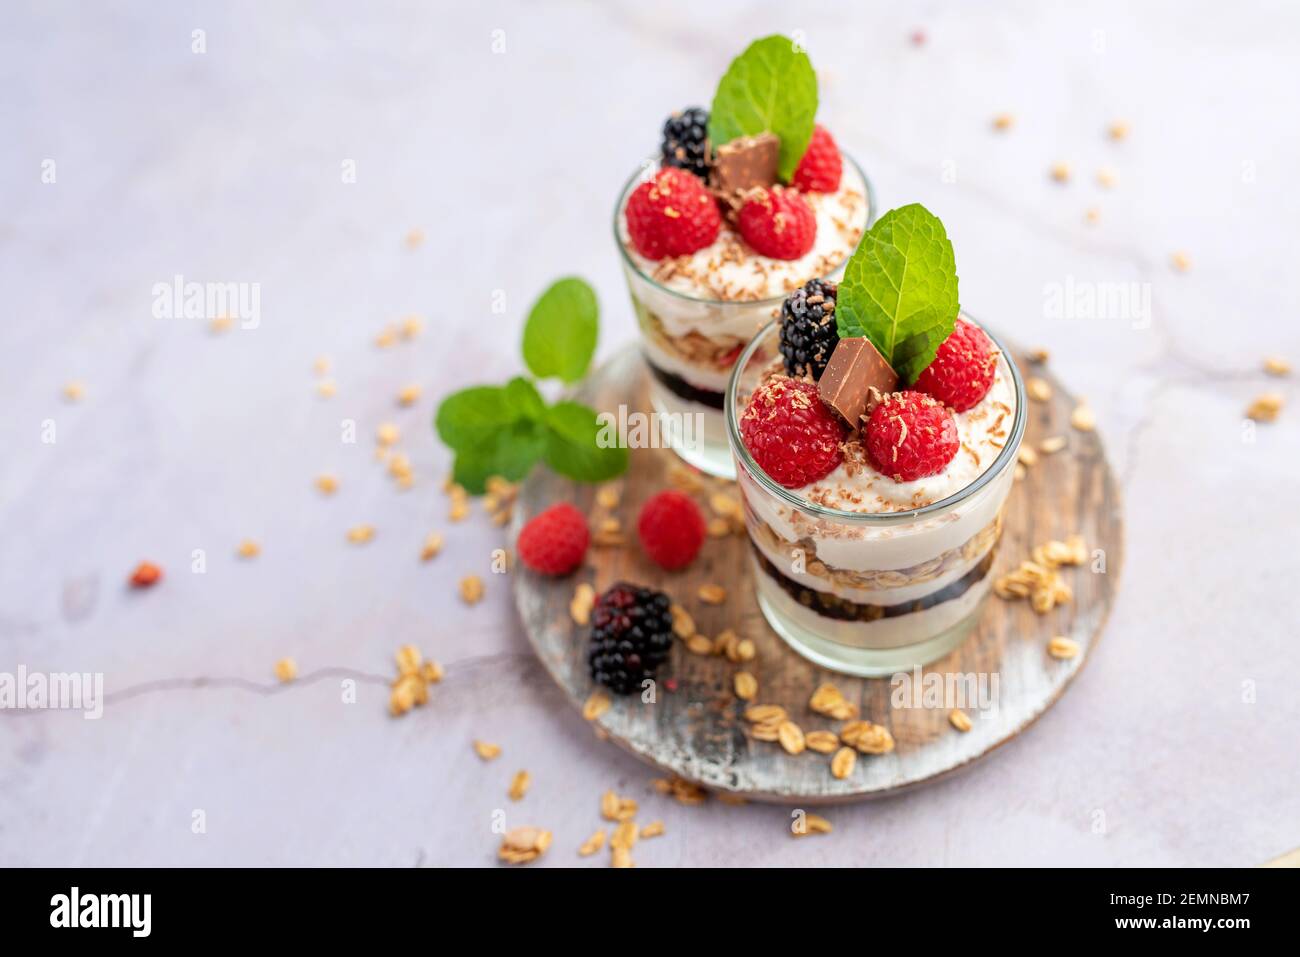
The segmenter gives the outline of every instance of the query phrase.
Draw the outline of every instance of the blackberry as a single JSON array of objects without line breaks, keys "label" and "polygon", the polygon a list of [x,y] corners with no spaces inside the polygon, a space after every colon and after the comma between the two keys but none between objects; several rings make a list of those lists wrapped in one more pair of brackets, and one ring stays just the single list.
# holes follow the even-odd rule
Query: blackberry
[{"label": "blackberry", "polygon": [[792,376],[810,375],[815,380],[819,380],[839,340],[834,312],[837,290],[835,283],[815,278],[792,293],[784,300],[781,311],[780,348],[787,373]]},{"label": "blackberry", "polygon": [[641,689],[642,682],[653,675],[668,656],[673,640],[669,597],[662,592],[626,583],[618,583],[601,595],[594,606],[591,617],[592,627],[588,660],[593,680],[618,694],[628,694]]},{"label": "blackberry", "polygon": [[710,155],[707,130],[709,115],[707,110],[699,107],[692,107],[669,116],[664,125],[661,152],[664,165],[681,168],[707,180]]}]

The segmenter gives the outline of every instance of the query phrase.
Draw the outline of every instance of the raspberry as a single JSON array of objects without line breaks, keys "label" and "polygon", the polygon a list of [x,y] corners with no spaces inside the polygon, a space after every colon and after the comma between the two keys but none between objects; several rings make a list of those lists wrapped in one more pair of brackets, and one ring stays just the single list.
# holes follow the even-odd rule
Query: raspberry
[{"label": "raspberry", "polygon": [[638,533],[642,547],[650,558],[665,569],[674,570],[684,567],[696,557],[703,543],[706,532],[706,523],[696,503],[686,494],[676,491],[665,491],[652,496],[643,506],[638,519]]},{"label": "raspberry", "polygon": [[823,126],[815,125],[811,140],[794,173],[792,185],[806,192],[821,192],[832,193],[838,190],[842,173],[842,160],[840,150],[829,132]]},{"label": "raspberry", "polygon": [[630,237],[637,251],[648,259],[657,260],[670,256],[688,255],[711,244],[717,237],[721,224],[721,217],[716,202],[699,178],[686,171],[671,167],[659,169],[653,178],[640,184],[628,199],[625,213]]},{"label": "raspberry", "polygon": [[795,377],[810,375],[815,380],[819,380],[839,340],[834,312],[837,292],[836,283],[815,278],[788,296],[782,304],[779,347],[787,374]]},{"label": "raspberry", "polygon": [[813,248],[816,235],[816,219],[814,213],[797,191],[775,186],[770,190],[759,188],[751,191],[738,214],[738,227],[745,241],[761,255],[783,260],[794,260],[803,257]]},{"label": "raspberry", "polygon": [[663,165],[680,168],[693,173],[703,179],[707,178],[710,155],[707,129],[709,112],[701,107],[691,107],[669,117],[664,124],[661,151]]},{"label": "raspberry", "polygon": [[788,488],[799,488],[825,477],[841,463],[844,431],[839,421],[820,400],[817,385],[809,381],[777,376],[764,383],[754,394],[741,417],[740,430],[745,446],[761,468],[778,483]]},{"label": "raspberry", "polygon": [[982,330],[963,319],[958,318],[953,332],[940,346],[934,360],[919,374],[912,389],[927,393],[957,412],[963,412],[975,406],[988,392],[994,379],[996,368],[996,354],[990,341]]},{"label": "raspberry", "polygon": [[955,456],[960,444],[955,421],[951,412],[929,395],[911,390],[891,394],[876,406],[868,419],[864,436],[867,453],[874,468],[898,482],[907,482],[940,473]]},{"label": "raspberry", "polygon": [[583,561],[590,539],[586,516],[570,503],[559,503],[549,507],[530,519],[520,532],[517,543],[518,557],[528,568],[545,575],[565,575],[576,569]]},{"label": "raspberry", "polygon": [[592,629],[588,654],[588,662],[593,680],[619,694],[628,694],[641,689],[643,682],[654,675],[658,668],[668,657],[673,641],[670,597],[661,592],[625,583],[617,583],[599,597],[591,614]]}]

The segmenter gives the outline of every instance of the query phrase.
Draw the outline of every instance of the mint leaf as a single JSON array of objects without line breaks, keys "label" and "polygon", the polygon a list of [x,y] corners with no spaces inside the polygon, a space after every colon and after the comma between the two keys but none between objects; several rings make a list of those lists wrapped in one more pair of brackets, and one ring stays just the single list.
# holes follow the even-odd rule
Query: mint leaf
[{"label": "mint leaf", "polygon": [[479,443],[488,435],[520,418],[519,411],[504,387],[497,386],[476,386],[459,391],[445,398],[440,405],[435,416],[435,426],[442,441],[454,450],[471,447]]},{"label": "mint leaf", "polygon": [[544,419],[546,412],[545,402],[534,384],[529,380],[522,377],[515,377],[508,382],[505,388],[507,401],[522,418],[538,421]]},{"label": "mint leaf", "polygon": [[[603,429],[593,409],[575,402],[561,401],[548,409],[546,419],[547,433],[545,453],[546,464],[559,474],[584,482],[599,482],[615,477],[627,469],[629,451],[617,442],[617,430]],[[612,430],[616,441],[603,444]]]},{"label": "mint leaf", "polygon": [[478,442],[457,450],[453,466],[453,480],[475,495],[485,493],[487,479],[493,476],[500,476],[512,482],[524,479],[545,452],[547,444],[547,430],[541,422],[525,419],[516,422],[481,436]]},{"label": "mint leaf", "polygon": [[940,220],[918,203],[888,211],[864,236],[848,263],[838,290],[835,314],[840,338],[866,336],[898,374],[902,385],[910,385],[934,358],[940,344],[952,333],[959,309],[958,282],[953,249]]},{"label": "mint leaf", "polygon": [[720,82],[712,104],[709,122],[709,137],[715,148],[739,137],[771,132],[780,139],[778,174],[784,182],[790,180],[811,139],[818,100],[817,79],[808,56],[787,37],[774,35],[756,41],[734,60]]},{"label": "mint leaf", "polygon": [[595,349],[598,329],[598,303],[594,291],[584,280],[574,277],[559,279],[547,289],[532,307],[525,325],[522,348],[525,362],[529,370],[539,378],[557,377],[567,383],[577,382],[585,374]]}]

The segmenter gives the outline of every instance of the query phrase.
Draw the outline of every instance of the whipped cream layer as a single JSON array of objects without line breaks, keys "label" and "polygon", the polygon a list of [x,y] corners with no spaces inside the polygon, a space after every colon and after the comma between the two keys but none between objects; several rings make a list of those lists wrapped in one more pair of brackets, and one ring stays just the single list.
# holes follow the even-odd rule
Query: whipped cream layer
[{"label": "whipped cream layer", "polygon": [[954,415],[960,441],[958,453],[941,473],[908,482],[898,482],[876,470],[870,463],[857,435],[846,444],[845,461],[824,479],[798,490],[798,494],[810,502],[845,511],[872,513],[903,511],[923,507],[951,496],[972,483],[990,467],[1009,440],[1015,416],[1015,391],[1005,356],[999,355],[993,384],[984,398],[972,409]]},{"label": "whipped cream layer", "polygon": [[772,313],[768,310],[701,308],[697,307],[749,303],[781,298],[810,279],[830,277],[847,261],[865,230],[870,210],[865,181],[855,165],[845,157],[840,187],[835,193],[801,193],[815,214],[817,227],[813,250],[797,260],[778,260],[755,253],[725,220],[716,241],[691,255],[654,261],[640,255],[630,241],[624,211],[619,214],[619,236],[642,281],[660,295],[641,295],[669,335],[680,336],[692,331],[749,339]]},{"label": "whipped cream layer", "polygon": [[[957,454],[942,473],[912,482],[897,483],[871,466],[856,436],[849,440],[846,461],[824,479],[792,492],[809,503],[860,514],[897,514],[896,522],[869,524],[818,516],[785,503],[764,489],[742,469],[737,479],[754,518],[768,524],[774,533],[791,546],[810,546],[818,560],[833,568],[852,571],[907,570],[964,545],[996,519],[1015,476],[1009,464],[978,493],[950,509],[908,522],[905,513],[957,494],[989,470],[1011,438],[1017,409],[1014,383],[1006,357],[999,354],[994,381],[988,394],[972,410],[954,415],[961,444]],[[852,590],[806,581],[807,586],[855,598]],[[909,599],[933,588],[908,588]]]}]

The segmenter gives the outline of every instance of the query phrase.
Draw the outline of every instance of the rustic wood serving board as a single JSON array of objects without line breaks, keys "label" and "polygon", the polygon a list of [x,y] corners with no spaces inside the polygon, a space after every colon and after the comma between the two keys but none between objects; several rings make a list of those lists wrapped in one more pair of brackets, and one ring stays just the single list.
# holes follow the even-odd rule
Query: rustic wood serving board
[{"label": "rustic wood serving board", "polygon": [[[596,505],[596,491],[538,469],[521,490],[512,531],[545,506],[564,499],[588,511],[596,524],[610,516],[620,519],[629,543],[623,546],[592,547],[586,567],[566,579],[550,580],[520,568],[514,578],[515,596],[524,627],[542,663],[578,709],[596,689],[586,669],[586,630],[574,623],[568,608],[578,582],[590,582],[598,592],[623,579],[663,589],[693,614],[700,633],[712,637],[728,627],[756,643],[757,659],[741,666],[719,656],[696,656],[679,640],[660,675],[656,702],[645,704],[638,695],[619,700],[595,721],[604,736],[660,769],[707,787],[756,800],[805,804],[827,804],[884,795],[927,783],[963,768],[1015,737],[1051,706],[1080,671],[1097,642],[1118,588],[1123,546],[1120,496],[1097,435],[1072,429],[1069,421],[1075,402],[1046,369],[1020,359],[1025,375],[1043,377],[1054,387],[1051,401],[1030,403],[1025,443],[1035,447],[1048,436],[1066,436],[1067,448],[1041,458],[1015,486],[1008,503],[994,575],[1013,569],[1037,545],[1079,531],[1092,551],[1104,550],[1105,572],[1087,566],[1062,570],[1075,600],[1040,617],[1026,602],[990,598],[981,624],[959,649],[926,667],[924,673],[997,675],[997,707],[968,710],[974,727],[964,734],[948,723],[949,707],[894,708],[890,678],[855,678],[827,671],[798,656],[767,625],[754,599],[744,534],[708,539],[697,561],[681,572],[666,572],[645,558],[635,540],[636,517],[646,497],[669,486],[669,470],[679,461],[670,450],[632,450],[629,473],[621,480],[621,503],[611,510]],[[890,728],[897,749],[882,756],[859,755],[853,773],[841,781],[830,774],[830,756],[808,750],[792,757],[777,744],[750,739],[742,713],[746,705],[732,694],[734,673],[743,668],[759,679],[758,703],[781,704],[804,731],[838,729],[841,723],[811,712],[807,703],[816,686],[830,680],[860,709],[862,718]],[[630,347],[606,363],[583,387],[578,397],[599,410],[648,410],[647,373],[638,353]],[[1050,637],[1069,636],[1083,647],[1077,658],[1059,661],[1046,653]],[[702,477],[704,488],[695,496],[708,516],[711,491],[737,492],[734,483]],[[723,584],[729,596],[722,606],[706,606],[695,593],[705,583]]]}]

